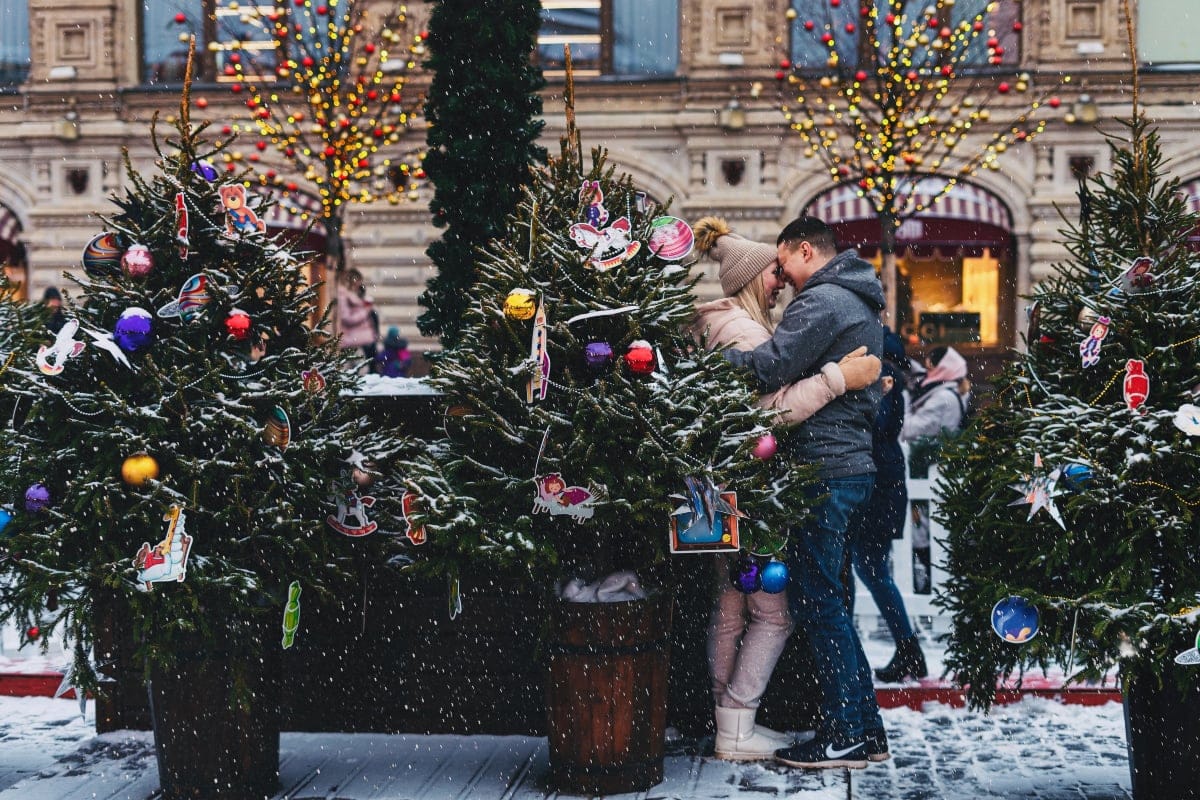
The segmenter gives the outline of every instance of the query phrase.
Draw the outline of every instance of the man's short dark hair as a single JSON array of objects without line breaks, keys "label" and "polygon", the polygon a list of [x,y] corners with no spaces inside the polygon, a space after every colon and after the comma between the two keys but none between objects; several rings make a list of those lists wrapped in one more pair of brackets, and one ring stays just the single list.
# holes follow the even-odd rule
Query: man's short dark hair
[{"label": "man's short dark hair", "polygon": [[830,252],[836,252],[837,248],[836,239],[832,228],[820,219],[812,216],[801,216],[789,223],[782,231],[777,239],[777,245],[786,245],[790,251],[798,246],[801,242],[806,241],[815,249]]}]

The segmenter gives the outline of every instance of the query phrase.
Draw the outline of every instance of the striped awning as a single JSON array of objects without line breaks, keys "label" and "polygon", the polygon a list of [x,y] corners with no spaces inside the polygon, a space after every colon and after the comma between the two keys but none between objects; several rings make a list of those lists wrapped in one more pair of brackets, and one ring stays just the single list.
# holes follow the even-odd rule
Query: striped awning
[{"label": "striped awning", "polygon": [[0,205],[0,241],[15,245],[22,230],[21,224],[15,213],[7,207]]},{"label": "striped awning", "polygon": [[[901,217],[915,213],[917,218],[955,219],[981,223],[1012,231],[1012,218],[1010,211],[996,196],[977,186],[960,180],[947,188],[947,180],[939,177],[927,177],[917,182],[908,190],[901,193],[903,201],[899,206]],[[804,213],[815,216],[830,224],[875,219],[876,213],[873,204],[854,183],[845,183],[823,193],[808,204]]]},{"label": "striped awning", "polygon": [[1189,212],[1193,213],[1200,214],[1200,177],[1197,177],[1181,184],[1180,191],[1187,198]]},{"label": "striped awning", "polygon": [[303,192],[272,193],[264,194],[264,200],[274,201],[274,205],[264,213],[262,217],[267,226],[279,230],[302,230],[312,224],[312,235],[324,237],[327,231],[322,221],[322,206],[319,198]]}]

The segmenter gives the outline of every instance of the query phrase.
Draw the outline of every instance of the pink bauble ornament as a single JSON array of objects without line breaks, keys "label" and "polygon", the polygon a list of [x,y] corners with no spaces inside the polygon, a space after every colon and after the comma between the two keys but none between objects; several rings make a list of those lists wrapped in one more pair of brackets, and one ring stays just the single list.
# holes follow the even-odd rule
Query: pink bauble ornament
[{"label": "pink bauble ornament", "polygon": [[753,450],[753,456],[761,460],[765,460],[769,459],[775,455],[778,447],[776,438],[770,432],[760,437]]},{"label": "pink bauble ornament", "polygon": [[126,275],[132,278],[142,278],[146,276],[153,270],[154,262],[151,251],[145,245],[133,244],[125,251],[121,258],[122,267]]}]

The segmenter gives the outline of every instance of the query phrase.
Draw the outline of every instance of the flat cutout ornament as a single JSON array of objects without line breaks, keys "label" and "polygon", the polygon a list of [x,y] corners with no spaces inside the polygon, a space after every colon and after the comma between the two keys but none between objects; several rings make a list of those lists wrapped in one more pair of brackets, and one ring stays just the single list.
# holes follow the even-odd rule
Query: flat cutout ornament
[{"label": "flat cutout ornament", "polygon": [[666,261],[679,261],[691,253],[694,245],[694,234],[690,226],[683,220],[670,216],[662,216],[654,219],[651,223],[651,229],[647,244],[650,252],[660,259]]},{"label": "flat cutout ornament", "polygon": [[1126,294],[1133,295],[1146,291],[1153,287],[1156,277],[1152,271],[1155,263],[1151,258],[1143,256],[1136,259],[1132,264],[1122,275],[1120,279],[1121,288]]},{"label": "flat cutout ornament", "polygon": [[327,524],[338,532],[351,537],[363,537],[378,530],[378,524],[368,519],[367,510],[375,505],[376,499],[370,496],[360,496],[354,486],[343,488],[341,494],[335,494],[336,512],[326,517]]},{"label": "flat cutout ornament", "polygon": [[738,552],[740,548],[738,520],[747,516],[737,509],[736,493],[722,491],[711,482],[692,477],[686,477],[687,495],[673,494],[670,498],[682,501],[681,505],[672,512],[670,520],[670,552],[675,553]]},{"label": "flat cutout ornament", "polygon": [[265,231],[265,224],[248,205],[245,185],[236,184],[218,187],[221,202],[226,214],[226,234],[232,236],[238,233],[248,233],[258,231]]},{"label": "flat cutout ornament", "polygon": [[86,709],[87,695],[79,688],[75,679],[75,664],[73,659],[62,668],[62,679],[53,696],[56,699],[65,696],[69,691],[74,691],[76,699],[78,700],[81,716],[86,716]]},{"label": "flat cutout ornament", "polygon": [[609,218],[609,213],[603,205],[604,195],[599,181],[584,181],[579,193],[580,201],[587,204],[585,210],[585,219],[588,224],[597,228],[601,227],[606,224]]},{"label": "flat cutout ornament", "polygon": [[324,391],[326,387],[326,380],[318,369],[314,367],[312,370],[302,370],[301,375],[302,387],[308,394],[318,394]]},{"label": "flat cutout ornament", "polygon": [[175,200],[176,222],[176,241],[180,260],[186,260],[189,253],[189,219],[184,192],[176,193]]},{"label": "flat cutout ornament", "polygon": [[86,343],[73,338],[79,329],[79,322],[74,319],[68,319],[56,335],[53,344],[49,346],[40,346],[35,357],[35,361],[40,371],[45,375],[52,376],[61,374],[68,359],[78,356],[86,348]]},{"label": "flat cutout ornament", "polygon": [[1019,596],[1009,596],[997,602],[992,609],[991,620],[993,631],[1004,641],[1011,644],[1020,644],[1028,642],[1036,636],[1040,627],[1040,615],[1036,606]]},{"label": "flat cutout ornament", "polygon": [[402,510],[406,526],[405,537],[414,545],[421,545],[427,541],[427,535],[423,525],[413,525],[412,516],[416,508],[417,494],[407,490],[402,497]]},{"label": "flat cutout ornament", "polygon": [[268,444],[279,446],[281,451],[286,449],[290,442],[292,432],[289,417],[281,406],[275,406],[271,411],[265,424],[263,434],[263,440]]},{"label": "flat cutout ornament", "polygon": [[1200,633],[1198,633],[1194,647],[1178,654],[1174,659],[1176,664],[1191,666],[1192,665],[1200,665]]},{"label": "flat cutout ornament", "polygon": [[138,570],[137,579],[147,591],[153,590],[153,582],[184,582],[186,575],[186,565],[194,538],[186,533],[185,524],[186,517],[181,506],[172,505],[163,518],[168,524],[166,535],[153,549],[147,542],[143,544],[134,559],[134,565]]},{"label": "flat cutout ornament", "polygon": [[1192,404],[1183,404],[1177,411],[1173,420],[1175,426],[1189,436],[1195,436],[1200,435],[1200,407]]},{"label": "flat cutout ornament", "polygon": [[92,238],[85,247],[81,261],[85,272],[90,278],[116,277],[121,274],[121,258],[123,250],[119,237],[116,233],[106,232]]},{"label": "flat cutout ornament", "polygon": [[1142,407],[1150,392],[1150,383],[1145,371],[1144,361],[1136,359],[1131,359],[1126,362],[1126,374],[1123,384],[1123,397],[1129,410],[1144,414],[1146,410]]},{"label": "flat cutout ornament", "polygon": [[564,515],[573,517],[577,522],[592,518],[594,514],[594,497],[591,491],[578,486],[568,486],[560,473],[553,473],[534,478],[536,489],[533,508],[533,513],[546,512],[553,516]]},{"label": "flat cutout ornament", "polygon": [[301,585],[299,581],[293,581],[289,584],[287,600],[284,611],[282,626],[283,634],[281,646],[286,650],[293,646],[295,634],[298,628],[300,616],[300,603]]},{"label": "flat cutout ornament", "polygon": [[526,386],[525,400],[528,405],[545,399],[549,387],[550,361],[547,345],[547,316],[544,302],[539,302],[535,316],[531,342],[530,359],[535,365]]},{"label": "flat cutout ornament", "polygon": [[570,227],[570,237],[579,247],[590,251],[589,263],[600,271],[605,271],[614,267],[633,257],[641,249],[641,243],[630,239],[632,227],[628,217],[622,216],[606,228],[601,229],[588,223],[576,223]]},{"label": "flat cutout ornament", "polygon": [[1088,368],[1099,362],[1101,344],[1108,334],[1111,320],[1108,316],[1101,316],[1094,323],[1088,335],[1079,347],[1083,367]]},{"label": "flat cutout ornament", "polygon": [[93,341],[94,345],[108,353],[119,363],[128,368],[132,368],[130,363],[127,358],[125,353],[114,340],[113,335],[106,332],[96,331],[81,326],[80,330],[88,335]]},{"label": "flat cutout ornament", "polygon": [[1038,511],[1044,508],[1051,517],[1065,530],[1065,526],[1060,513],[1054,504],[1054,498],[1058,495],[1057,482],[1061,474],[1061,469],[1052,470],[1048,475],[1041,474],[1043,463],[1039,453],[1034,460],[1034,474],[1027,476],[1024,482],[1017,484],[1010,484],[1010,488],[1020,492],[1023,496],[1008,505],[1013,506],[1028,504],[1030,508],[1027,520],[1031,520]]},{"label": "flat cutout ornament", "polygon": [[198,273],[189,277],[180,289],[177,299],[166,304],[158,309],[157,315],[164,318],[179,317],[186,323],[198,317],[210,300],[207,288],[207,277],[203,273]]}]

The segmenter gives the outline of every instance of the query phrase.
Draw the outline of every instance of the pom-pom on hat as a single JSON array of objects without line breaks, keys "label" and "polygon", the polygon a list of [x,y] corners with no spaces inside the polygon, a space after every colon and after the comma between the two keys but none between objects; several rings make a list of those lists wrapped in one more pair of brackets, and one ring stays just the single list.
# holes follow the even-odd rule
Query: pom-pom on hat
[{"label": "pom-pom on hat", "polygon": [[751,241],[733,233],[724,219],[717,217],[703,217],[693,228],[697,248],[720,263],[718,274],[724,295],[728,297],[735,295],[776,260],[778,248],[765,244]]}]

